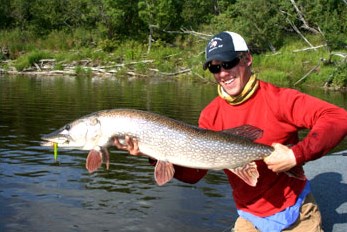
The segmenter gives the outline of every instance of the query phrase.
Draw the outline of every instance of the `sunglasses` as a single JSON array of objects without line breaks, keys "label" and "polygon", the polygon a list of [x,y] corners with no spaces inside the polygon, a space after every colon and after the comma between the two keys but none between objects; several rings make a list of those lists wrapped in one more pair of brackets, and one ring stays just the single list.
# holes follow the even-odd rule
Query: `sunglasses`
[{"label": "sunglasses", "polygon": [[213,65],[210,63],[208,66],[209,71],[214,74],[216,74],[220,72],[222,68],[226,70],[229,70],[233,68],[239,64],[240,60],[239,58],[235,58],[235,59],[231,61],[223,62],[221,64]]}]

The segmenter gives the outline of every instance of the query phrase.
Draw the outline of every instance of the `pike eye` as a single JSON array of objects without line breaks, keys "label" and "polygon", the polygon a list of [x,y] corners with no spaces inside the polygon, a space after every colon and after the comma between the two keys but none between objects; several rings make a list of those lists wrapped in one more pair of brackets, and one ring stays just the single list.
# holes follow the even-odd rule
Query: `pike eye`
[{"label": "pike eye", "polygon": [[65,130],[69,131],[71,128],[71,126],[70,125],[66,125],[65,128]]}]

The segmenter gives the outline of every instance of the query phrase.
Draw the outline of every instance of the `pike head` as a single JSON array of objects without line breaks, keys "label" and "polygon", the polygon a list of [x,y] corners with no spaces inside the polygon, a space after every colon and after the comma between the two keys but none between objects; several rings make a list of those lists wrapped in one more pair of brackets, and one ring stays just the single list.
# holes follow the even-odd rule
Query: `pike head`
[{"label": "pike head", "polygon": [[41,144],[43,146],[52,146],[53,143],[57,143],[59,147],[74,149],[89,150],[104,144],[100,144],[100,138],[102,137],[101,124],[98,118],[94,116],[88,116],[90,117],[85,117],[74,121],[51,133],[42,136],[41,139],[46,141]]}]

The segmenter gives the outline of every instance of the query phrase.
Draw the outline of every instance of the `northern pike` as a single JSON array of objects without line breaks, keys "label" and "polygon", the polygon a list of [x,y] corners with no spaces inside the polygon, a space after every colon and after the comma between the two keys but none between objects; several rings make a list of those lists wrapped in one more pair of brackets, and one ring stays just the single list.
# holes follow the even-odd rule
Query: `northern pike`
[{"label": "northern pike", "polygon": [[155,179],[159,186],[171,180],[174,174],[173,164],[191,168],[216,170],[227,169],[231,170],[251,186],[255,186],[259,175],[256,165],[253,161],[262,159],[272,153],[273,147],[253,142],[262,135],[262,131],[257,128],[247,125],[225,131],[219,132],[199,128],[186,123],[151,112],[132,109],[113,109],[100,111],[87,115],[72,122],[53,132],[42,137],[45,142],[41,146],[50,146],[55,143],[60,147],[71,149],[90,150],[86,164],[87,171],[92,172],[101,166],[103,158],[105,160],[107,169],[109,168],[109,154],[107,149],[113,145],[115,138],[121,139],[127,136],[137,139],[140,152],[157,160],[155,168]]}]

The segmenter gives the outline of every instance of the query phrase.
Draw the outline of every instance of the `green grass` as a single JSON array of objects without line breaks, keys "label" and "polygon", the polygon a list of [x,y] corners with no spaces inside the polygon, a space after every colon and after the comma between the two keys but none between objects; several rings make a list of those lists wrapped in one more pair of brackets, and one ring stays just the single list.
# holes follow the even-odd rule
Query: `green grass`
[{"label": "green grass", "polygon": [[[258,56],[254,56],[254,68],[260,75],[261,79],[283,85],[290,86],[296,83],[302,78],[306,76],[303,80],[299,82],[299,85],[305,84],[306,85],[323,86],[326,81],[332,74],[336,68],[336,65],[323,62],[329,59],[329,52],[326,47],[303,51],[297,51],[301,49],[308,48],[308,45],[302,41],[292,41],[282,48],[274,54],[269,53]],[[314,46],[317,46],[323,43],[317,42]]]},{"label": "green grass", "polygon": [[15,61],[14,66],[18,71],[22,71],[26,68],[28,68],[32,66],[36,63],[36,64],[42,59],[49,59],[53,57],[54,56],[50,53],[46,51],[42,51],[34,50],[22,56],[21,56]]}]

